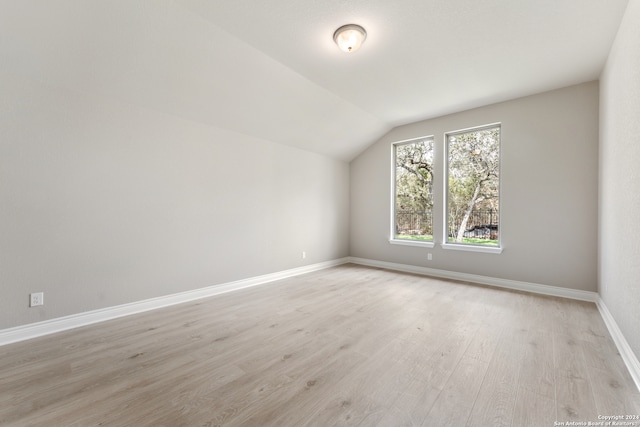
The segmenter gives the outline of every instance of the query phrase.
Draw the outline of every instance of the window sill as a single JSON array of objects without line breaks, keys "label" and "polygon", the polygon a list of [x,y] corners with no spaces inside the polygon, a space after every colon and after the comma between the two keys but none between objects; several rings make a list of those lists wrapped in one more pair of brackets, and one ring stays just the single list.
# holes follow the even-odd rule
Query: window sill
[{"label": "window sill", "polygon": [[479,246],[466,244],[442,243],[441,246],[443,249],[450,250],[466,251],[496,254],[501,254],[503,249],[501,247],[497,247]]},{"label": "window sill", "polygon": [[423,241],[409,240],[393,239],[389,239],[389,243],[395,245],[414,246],[426,248],[432,248],[435,246],[433,241]]}]

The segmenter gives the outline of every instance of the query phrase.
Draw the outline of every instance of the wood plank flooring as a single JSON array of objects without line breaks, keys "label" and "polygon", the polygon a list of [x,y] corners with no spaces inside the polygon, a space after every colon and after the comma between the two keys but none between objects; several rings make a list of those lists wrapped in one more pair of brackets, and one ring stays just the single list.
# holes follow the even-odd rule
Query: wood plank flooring
[{"label": "wood plank flooring", "polygon": [[436,426],[553,426],[555,421],[598,421],[598,415],[640,414],[640,397],[594,304],[352,265],[345,265],[261,286],[0,347],[0,426]]}]

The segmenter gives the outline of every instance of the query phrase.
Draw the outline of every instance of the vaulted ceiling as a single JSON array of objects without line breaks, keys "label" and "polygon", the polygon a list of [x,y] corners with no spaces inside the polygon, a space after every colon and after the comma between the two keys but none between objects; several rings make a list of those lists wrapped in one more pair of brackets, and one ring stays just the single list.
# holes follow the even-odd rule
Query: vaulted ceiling
[{"label": "vaulted ceiling", "polygon": [[[50,85],[116,99],[169,114],[349,161],[394,126],[591,80],[599,77],[628,0],[263,0],[0,0],[0,72],[19,73]],[[352,55],[339,51],[331,39],[335,29],[350,22],[365,26],[369,36],[361,49]]]}]

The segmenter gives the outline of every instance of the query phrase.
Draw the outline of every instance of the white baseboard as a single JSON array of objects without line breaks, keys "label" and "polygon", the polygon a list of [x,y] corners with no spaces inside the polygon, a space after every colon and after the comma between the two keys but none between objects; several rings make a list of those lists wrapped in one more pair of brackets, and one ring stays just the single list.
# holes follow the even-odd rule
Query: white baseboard
[{"label": "white baseboard", "polygon": [[504,288],[578,300],[595,302],[606,325],[633,379],[640,391],[640,363],[631,349],[608,309],[597,293],[551,286],[429,268],[353,257],[339,259],[241,280],[185,292],[72,315],[41,322],[0,330],[0,346],[117,318],[191,301],[275,281],[347,263],[351,263],[368,266],[482,284]]},{"label": "white baseboard", "polygon": [[353,257],[349,257],[349,262],[362,265],[431,276],[471,282],[547,295],[591,302],[596,303],[600,313],[625,364],[639,391],[640,391],[640,363],[605,304],[597,293],[538,284],[489,277],[428,268]]},{"label": "white baseboard", "polygon": [[90,311],[7,329],[0,330],[0,346],[92,324],[147,311],[191,301],[241,289],[264,284],[275,281],[343,264],[349,262],[349,258],[342,258],[283,271],[222,284],[160,297],[145,300],[107,308]]},{"label": "white baseboard", "polygon": [[618,326],[615,320],[602,299],[599,296],[596,304],[615,344],[624,362],[628,369],[630,374],[636,385],[639,392],[640,390],[640,363]]},{"label": "white baseboard", "polygon": [[362,265],[383,268],[393,270],[437,277],[470,282],[504,288],[552,296],[592,302],[596,302],[599,295],[595,292],[585,291],[559,287],[484,276],[430,268],[366,259],[354,257],[350,257],[349,262]]}]

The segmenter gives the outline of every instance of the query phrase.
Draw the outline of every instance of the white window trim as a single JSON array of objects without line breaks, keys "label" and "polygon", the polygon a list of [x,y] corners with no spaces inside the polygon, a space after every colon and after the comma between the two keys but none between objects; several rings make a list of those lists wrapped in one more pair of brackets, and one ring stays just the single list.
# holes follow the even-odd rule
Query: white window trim
[{"label": "white window trim", "polygon": [[412,240],[398,239],[390,238],[389,241],[390,244],[396,245],[413,246],[427,248],[431,248],[435,247],[435,243],[432,241],[424,241]]},{"label": "white window trim", "polygon": [[[502,121],[489,124],[444,133],[443,144],[444,142],[443,159],[444,178],[443,181],[443,220],[442,241],[441,245],[442,249],[486,253],[501,254],[503,250],[501,236],[500,232],[498,236],[498,246],[487,246],[449,242],[447,233],[448,227],[448,182],[449,178],[448,149],[448,139],[449,135],[461,134],[477,130],[489,129],[495,127],[500,127],[500,142],[499,151],[500,165],[499,182],[500,194],[502,189]],[[502,221],[502,205],[501,205],[499,221],[499,229]]]},{"label": "white window trim", "polygon": [[501,254],[503,250],[503,247],[489,246],[484,246],[468,244],[452,243],[442,243],[441,245],[442,249],[451,250],[463,251],[476,252],[496,254]]},{"label": "white window trim", "polygon": [[395,209],[396,187],[396,168],[395,147],[398,145],[408,144],[420,140],[431,138],[433,141],[435,151],[435,135],[428,135],[420,137],[412,138],[391,143],[391,160],[390,164],[391,168],[391,203],[390,205],[391,209],[390,214],[391,214],[389,234],[389,244],[420,247],[427,248],[431,248],[435,247],[435,236],[432,236],[433,240],[429,241],[421,241],[395,238],[395,228],[396,214]]}]

